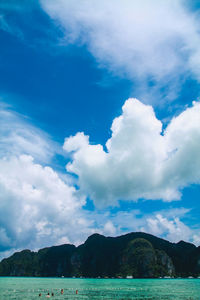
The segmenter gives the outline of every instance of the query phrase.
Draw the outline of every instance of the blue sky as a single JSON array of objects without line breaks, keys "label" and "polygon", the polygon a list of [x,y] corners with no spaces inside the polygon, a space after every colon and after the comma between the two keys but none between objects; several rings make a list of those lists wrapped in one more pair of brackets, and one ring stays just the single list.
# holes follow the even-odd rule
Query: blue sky
[{"label": "blue sky", "polygon": [[129,0],[91,1],[54,0],[26,1],[1,1],[0,8],[0,189],[0,244],[1,258],[15,251],[26,248],[35,249],[61,243],[81,243],[91,234],[95,232],[113,236],[133,231],[145,231],[175,242],[183,239],[200,245],[199,223],[200,205],[200,162],[199,158],[200,142],[200,64],[199,5],[198,1],[190,1],[190,6],[184,1],[153,2],[146,0],[133,2]]}]

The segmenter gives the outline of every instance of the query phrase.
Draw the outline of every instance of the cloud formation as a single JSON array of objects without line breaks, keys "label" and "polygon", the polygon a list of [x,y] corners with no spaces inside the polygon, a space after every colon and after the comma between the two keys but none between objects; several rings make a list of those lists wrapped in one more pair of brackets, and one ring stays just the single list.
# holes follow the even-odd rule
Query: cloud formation
[{"label": "cloud formation", "polygon": [[76,189],[72,184],[70,179],[66,175],[57,173],[53,168],[45,165],[52,163],[53,156],[57,153],[58,147],[45,133],[30,123],[28,119],[21,115],[17,114],[4,104],[1,104],[0,111],[0,246],[0,256],[9,254],[15,250],[26,248],[35,249],[42,247],[69,242],[72,243],[81,243],[87,236],[95,231],[95,227],[92,220],[87,220],[87,216],[82,208],[85,203],[85,198]]},{"label": "cloud formation", "polygon": [[102,145],[94,145],[89,143],[89,137],[80,132],[72,137],[66,138],[64,145],[65,150],[72,153],[72,162],[67,165],[67,170],[78,176],[80,189],[90,197],[98,207],[104,206],[115,205],[118,200],[137,200],[141,198],[148,199],[162,199],[165,201],[180,200],[181,196],[181,189],[193,183],[200,184],[200,159],[199,155],[200,143],[200,103],[193,103],[192,107],[188,108],[178,116],[173,118],[163,133],[162,124],[156,117],[152,107],[144,104],[136,99],[128,99],[122,108],[122,114],[113,121],[111,129],[112,134],[111,138],[107,141],[105,151]]},{"label": "cloud formation", "polygon": [[[190,218],[191,209],[180,208],[173,208],[156,211],[149,213],[144,213],[140,210],[136,209],[127,211],[119,211],[113,214],[108,212],[96,214],[95,218],[98,223],[100,228],[99,232],[104,234],[113,236],[117,236],[121,234],[125,234],[131,232],[144,232],[158,236],[163,238],[172,242],[178,242],[182,240],[193,243],[198,246],[200,245],[200,237],[198,228],[193,228],[188,226],[186,219]],[[103,227],[103,223],[105,226]]]},{"label": "cloud formation", "polygon": [[195,234],[193,234],[192,230],[187,226],[177,217],[176,217],[169,219],[158,213],[153,218],[151,217],[147,218],[146,222],[146,226],[142,228],[145,231],[157,236],[163,236],[163,234],[165,238],[170,241],[177,242],[181,240],[194,242],[196,238]]},{"label": "cloud formation", "polygon": [[159,91],[165,85],[170,84],[171,90],[168,86],[168,97],[174,97],[175,88],[179,88],[180,82],[189,74],[200,80],[199,58],[200,56],[200,40],[198,16],[198,12],[193,12],[186,7],[186,2],[181,0],[174,1],[146,0],[137,1],[127,0],[109,0],[88,0],[82,1],[66,0],[50,1],[40,0],[43,9],[62,27],[66,34],[66,44],[75,43],[79,45],[86,45],[88,49],[96,59],[100,66],[105,67],[116,75],[139,81],[142,86],[141,93],[145,94],[144,90],[145,86],[144,82],[154,82],[150,89]]},{"label": "cloud formation", "polygon": [[[154,167],[160,165],[166,157],[172,159],[173,166],[166,168],[162,179],[167,176],[171,179],[171,174],[185,153],[191,152],[191,160],[196,162],[195,169],[186,173],[185,168],[180,169],[181,174],[175,178],[174,184],[184,183],[189,180],[193,181],[195,176],[199,181],[198,163],[196,159],[199,137],[199,104],[197,103],[172,121],[166,130],[166,135],[160,135],[162,124],[157,120],[151,107],[143,104],[137,100],[129,99],[124,105],[122,115],[113,121],[112,130],[112,136],[106,144],[107,152],[102,145],[90,145],[88,136],[81,133],[67,139],[64,148],[72,153],[73,159],[72,164],[68,165],[68,170],[78,175],[79,190],[66,175],[56,172],[51,165],[51,160],[56,151],[57,147],[46,134],[28,122],[25,117],[15,113],[5,105],[1,105],[0,114],[1,118],[0,135],[0,257],[6,256],[25,248],[36,249],[47,246],[66,243],[80,244],[92,233],[97,232],[107,235],[118,235],[131,231],[144,231],[177,241],[183,235],[185,239],[199,244],[199,236],[196,231],[188,228],[181,220],[182,215],[188,211],[177,211],[169,215],[161,211],[153,215],[142,215],[141,211],[119,212],[113,215],[108,211],[95,210],[91,211],[84,209],[87,195],[94,199],[97,206],[110,205],[115,205],[119,197],[131,198],[133,194],[135,198],[145,193],[152,195],[163,194],[168,187],[161,184],[157,192],[159,179],[153,178],[155,174],[159,175],[159,169],[154,173]],[[189,136],[197,142],[193,144],[186,141]],[[172,186],[172,191],[176,192],[177,187]],[[165,153],[167,143],[169,152]],[[177,150],[179,144],[181,151]],[[155,143],[150,142],[153,138]],[[181,131],[184,126],[184,132]],[[177,159],[172,157],[176,155]]]},{"label": "cloud formation", "polygon": [[43,245],[58,243],[59,239],[66,237],[69,241],[76,240],[81,228],[88,225],[86,220],[81,215],[80,209],[83,204],[85,199],[77,196],[75,188],[67,185],[64,181],[59,178],[58,174],[49,167],[44,167],[34,162],[32,156],[22,155],[20,156],[0,160],[0,206],[1,226],[2,230],[0,232],[1,245],[7,248],[27,247],[27,245],[32,248]]}]

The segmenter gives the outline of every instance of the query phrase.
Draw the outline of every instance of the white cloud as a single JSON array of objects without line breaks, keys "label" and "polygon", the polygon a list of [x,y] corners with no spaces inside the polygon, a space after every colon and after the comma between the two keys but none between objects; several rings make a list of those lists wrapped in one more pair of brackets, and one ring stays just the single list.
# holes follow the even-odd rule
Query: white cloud
[{"label": "white cloud", "polygon": [[[184,208],[169,208],[171,209],[166,209],[149,213],[144,213],[138,209],[126,211],[119,211],[114,214],[110,212],[100,213],[94,213],[93,216],[97,223],[99,228],[99,233],[115,236],[132,232],[145,232],[165,239],[171,242],[178,242],[182,240],[193,243],[198,247],[200,244],[200,237],[198,228],[188,226],[186,222],[190,220],[190,214],[187,214],[192,210]],[[101,225],[106,224],[103,226]]]},{"label": "white cloud", "polygon": [[111,221],[107,221],[105,224],[103,229],[104,233],[104,234],[109,235],[110,235],[114,236],[116,233],[116,229],[112,222]]},{"label": "white cloud", "polygon": [[58,149],[58,145],[52,141],[48,135],[31,124],[29,120],[24,116],[17,114],[4,104],[1,104],[0,109],[0,252],[0,256],[9,255],[12,251],[27,248],[34,249],[64,242],[78,243],[82,242],[87,236],[95,231],[93,220],[87,220],[87,216],[82,208],[85,203],[85,198],[72,184],[68,176],[58,173],[46,164],[51,164],[54,154],[63,152]]},{"label": "white cloud", "polygon": [[58,145],[54,142],[51,139],[46,133],[39,129],[35,126],[33,126],[28,118],[13,111],[12,108],[3,103],[0,103],[0,157],[12,155],[17,156],[21,154],[27,154],[32,156],[40,162],[45,163],[49,163],[54,155],[60,152]]},{"label": "white cloud", "polygon": [[[172,242],[178,242],[181,240],[188,242],[194,243],[196,246],[200,246],[200,238],[199,231],[186,225],[174,212],[174,216],[168,217],[166,216],[164,211],[160,213],[154,213],[154,215],[152,216],[146,216],[145,220],[144,225],[141,229],[141,230],[152,234],[163,238]],[[173,208],[172,211],[174,211]]]},{"label": "white cloud", "polygon": [[163,134],[162,129],[162,123],[157,119],[151,106],[145,105],[135,99],[128,99],[122,108],[122,115],[114,119],[111,129],[112,135],[106,144],[107,151],[104,150],[102,145],[91,145],[89,142],[89,137],[80,132],[74,137],[70,137],[65,140],[64,149],[69,152],[72,151],[72,162],[67,165],[67,170],[78,175],[80,189],[95,201],[96,206],[115,205],[117,200],[136,200],[140,198],[151,199],[162,199],[165,201],[180,200],[181,196],[181,189],[193,183],[200,184],[200,159],[199,155],[200,143],[200,103],[193,103],[192,107],[187,109],[178,116],[172,119]]},{"label": "white cloud", "polygon": [[198,234],[194,234],[193,237],[193,241],[195,245],[200,246],[200,235]]},{"label": "white cloud", "polygon": [[[97,205],[115,204],[119,197],[131,199],[137,199],[138,195],[165,195],[165,191],[171,189],[176,196],[178,186],[195,179],[198,183],[198,167],[185,175],[184,169],[180,167],[180,174],[174,173],[178,163],[182,156],[189,151],[198,165],[196,158],[198,143],[187,145],[187,136],[192,135],[194,139],[198,141],[199,123],[199,104],[197,103],[172,121],[168,127],[164,136],[160,135],[162,128],[161,122],[156,119],[152,108],[141,103],[137,100],[129,99],[124,105],[122,115],[114,120],[112,127],[112,136],[107,143],[107,152],[105,152],[102,145],[90,145],[88,136],[81,133],[67,139],[64,146],[65,150],[72,152],[73,160],[68,169],[79,176],[80,190],[63,178],[66,178],[45,164],[49,163],[58,148],[47,135],[29,123],[26,118],[15,113],[5,106],[1,106],[0,113],[1,118],[0,135],[0,257],[10,255],[13,251],[25,248],[35,249],[47,246],[64,243],[71,243],[80,244],[92,233],[97,232],[107,235],[119,235],[129,231],[146,231],[176,241],[183,231],[183,238],[189,241],[189,232],[197,244],[199,240],[198,232],[189,230],[180,219],[188,211],[182,208],[167,214],[160,212],[153,217],[149,215],[141,216],[141,211],[127,212],[120,212],[114,215],[108,212],[97,211],[91,212],[83,208],[85,201],[85,195],[92,197]],[[164,178],[170,178],[169,187],[164,184]],[[176,138],[172,139],[175,131]],[[152,220],[156,220],[153,227]],[[170,176],[175,176],[173,181]]]},{"label": "white cloud", "polygon": [[198,14],[193,12],[186,7],[186,2],[181,0],[174,1],[146,0],[135,1],[129,0],[100,0],[86,0],[82,1],[66,0],[48,1],[40,0],[43,8],[57,23],[62,26],[66,33],[66,43],[70,43],[85,44],[101,66],[105,67],[115,74],[138,80],[142,86],[142,93],[144,94],[145,80],[153,80],[157,85],[150,89],[152,93],[154,89],[158,92],[163,85],[170,83],[171,89],[168,88],[168,97],[175,97],[175,88],[179,88],[180,82],[184,77],[192,74],[200,81],[199,56],[200,58],[200,40]]},{"label": "white cloud", "polygon": [[192,230],[187,226],[177,217],[171,218],[173,219],[168,219],[160,214],[156,214],[153,218],[149,217],[146,222],[146,227],[143,228],[145,231],[157,236],[162,236],[169,240],[173,242],[177,242],[181,240],[187,241],[191,241],[192,239]]},{"label": "white cloud", "polygon": [[177,117],[172,119],[165,132],[166,142],[171,155],[165,171],[166,181],[171,181],[171,185],[178,186],[182,187],[188,184],[195,183],[200,184],[200,158],[199,154],[200,144],[200,103],[193,102],[193,107],[189,108],[184,111]]},{"label": "white cloud", "polygon": [[[55,244],[66,239],[72,242],[76,242],[86,236],[90,233],[90,228],[91,223],[87,221],[81,210],[81,208],[86,201],[78,195],[74,187],[68,185],[59,178],[58,174],[49,167],[43,167],[39,164],[35,164],[31,156],[22,155],[20,156],[0,160],[0,216],[1,224],[0,239],[5,248],[15,248],[26,247],[35,248]],[[84,230],[88,232],[84,236]]]},{"label": "white cloud", "polygon": [[[25,116],[16,113],[9,107],[1,103],[0,110],[0,258],[10,255],[14,252],[25,248],[36,249],[47,246],[69,243],[80,244],[91,234],[95,232],[111,235],[115,234],[115,227],[109,220],[109,216],[102,221],[99,213],[95,214],[84,209],[85,199],[84,195],[74,187],[70,179],[66,175],[57,173],[52,167],[46,166],[48,162],[50,165],[54,154],[62,151],[58,147],[44,132],[33,126]],[[87,146],[88,138],[82,134],[78,134],[76,138],[68,146],[70,150],[77,149],[81,147]]]}]

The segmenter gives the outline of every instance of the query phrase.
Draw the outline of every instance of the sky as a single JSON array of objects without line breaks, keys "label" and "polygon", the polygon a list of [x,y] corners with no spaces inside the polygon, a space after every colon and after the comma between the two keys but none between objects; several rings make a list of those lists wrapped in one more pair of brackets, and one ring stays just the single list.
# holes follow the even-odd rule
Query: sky
[{"label": "sky", "polygon": [[40,248],[67,243],[81,244],[92,234],[97,232],[109,236],[116,236],[135,231],[143,231],[174,242],[182,240],[200,245],[200,51],[200,1],[169,0],[165,1],[155,0],[76,0],[0,0],[0,258],[6,257],[17,251],[24,249],[36,250]]}]

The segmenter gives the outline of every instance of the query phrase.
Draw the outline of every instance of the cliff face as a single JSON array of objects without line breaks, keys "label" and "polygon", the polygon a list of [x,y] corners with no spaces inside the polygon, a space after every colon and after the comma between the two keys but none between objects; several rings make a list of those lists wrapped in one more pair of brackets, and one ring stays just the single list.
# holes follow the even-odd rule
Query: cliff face
[{"label": "cliff face", "polygon": [[124,252],[122,259],[121,266],[121,275],[130,275],[137,278],[153,278],[163,276],[175,276],[175,271],[173,263],[169,256],[162,250],[155,250],[150,242],[142,238],[138,238],[131,241],[128,245]]},{"label": "cliff face", "polygon": [[10,257],[1,261],[0,266],[0,276],[62,276],[69,277],[73,276],[96,277],[122,277],[131,276],[137,278],[151,278],[169,276],[182,276],[184,277],[200,275],[200,247],[196,247],[192,244],[181,241],[177,244],[169,242],[151,235],[139,232],[140,233],[132,233],[115,238],[107,237],[97,234],[90,236],[85,243],[76,248],[74,245],[64,245],[51,247],[42,249],[37,252],[33,252],[29,250],[24,250],[14,254]]}]

